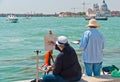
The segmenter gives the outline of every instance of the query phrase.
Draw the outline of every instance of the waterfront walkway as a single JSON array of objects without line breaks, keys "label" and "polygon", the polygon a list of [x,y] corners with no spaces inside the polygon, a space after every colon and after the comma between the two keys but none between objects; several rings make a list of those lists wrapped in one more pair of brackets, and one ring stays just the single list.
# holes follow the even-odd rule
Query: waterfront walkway
[{"label": "waterfront walkway", "polygon": [[[120,78],[111,77],[111,75],[102,75],[98,77],[92,77],[86,76],[82,76],[82,79],[79,81],[77,82],[120,82]],[[23,81],[14,81],[17,82],[30,82],[32,80],[25,80]]]}]

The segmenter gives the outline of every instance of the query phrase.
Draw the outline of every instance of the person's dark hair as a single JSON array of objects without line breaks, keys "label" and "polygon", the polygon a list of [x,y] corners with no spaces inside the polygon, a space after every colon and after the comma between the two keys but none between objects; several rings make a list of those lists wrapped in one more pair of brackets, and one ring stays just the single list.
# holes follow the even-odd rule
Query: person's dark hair
[{"label": "person's dark hair", "polygon": [[56,50],[61,51],[57,45],[56,43],[55,48]]}]

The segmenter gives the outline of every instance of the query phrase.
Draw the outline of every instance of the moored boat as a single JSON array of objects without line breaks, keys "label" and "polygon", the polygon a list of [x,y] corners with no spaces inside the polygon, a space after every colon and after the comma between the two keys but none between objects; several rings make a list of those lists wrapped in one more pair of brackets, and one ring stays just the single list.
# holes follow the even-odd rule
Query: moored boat
[{"label": "moored boat", "polygon": [[99,20],[108,20],[108,17],[102,16],[96,16],[92,17],[85,17],[86,20],[94,19]]}]

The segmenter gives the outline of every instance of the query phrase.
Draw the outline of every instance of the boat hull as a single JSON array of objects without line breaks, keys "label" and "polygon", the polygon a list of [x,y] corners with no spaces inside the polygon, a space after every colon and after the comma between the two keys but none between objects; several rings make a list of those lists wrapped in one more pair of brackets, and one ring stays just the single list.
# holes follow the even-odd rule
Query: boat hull
[{"label": "boat hull", "polygon": [[17,23],[18,21],[18,19],[9,19],[9,22],[13,23]]},{"label": "boat hull", "polygon": [[108,20],[108,18],[106,17],[85,17],[86,20],[94,19],[99,20]]}]

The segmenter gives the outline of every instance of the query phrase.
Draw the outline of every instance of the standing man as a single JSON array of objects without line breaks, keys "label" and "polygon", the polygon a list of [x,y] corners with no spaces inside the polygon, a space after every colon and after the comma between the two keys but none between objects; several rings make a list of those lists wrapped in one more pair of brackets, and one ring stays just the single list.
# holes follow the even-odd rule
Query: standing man
[{"label": "standing man", "polygon": [[100,76],[101,68],[102,68],[103,56],[104,43],[104,39],[102,35],[97,29],[98,27],[99,29],[99,25],[98,25],[96,20],[95,19],[91,19],[89,22],[88,26],[87,24],[88,30],[84,32],[81,42],[79,44],[80,50],[83,50],[82,55],[82,59],[84,63],[85,70],[85,74],[88,76],[92,76],[92,72],[94,76]]}]

